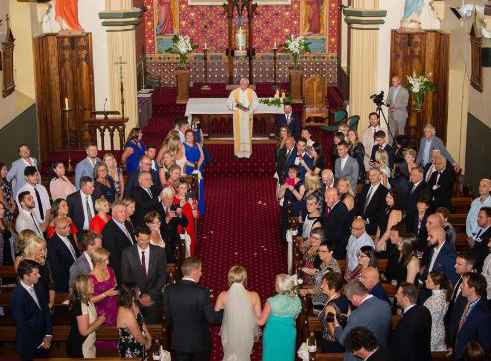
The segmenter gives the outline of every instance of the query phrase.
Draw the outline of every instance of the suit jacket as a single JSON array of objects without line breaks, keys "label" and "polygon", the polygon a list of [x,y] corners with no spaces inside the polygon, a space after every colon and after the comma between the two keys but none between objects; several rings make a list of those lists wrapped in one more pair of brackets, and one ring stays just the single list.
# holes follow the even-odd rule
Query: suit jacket
[{"label": "suit jacket", "polygon": [[458,360],[462,359],[464,349],[467,343],[471,341],[477,341],[486,352],[491,352],[491,314],[486,305],[486,300],[481,299],[472,309],[462,326],[457,332],[455,341],[453,357],[454,360]]},{"label": "suit jacket", "polygon": [[178,230],[180,226],[183,230],[188,224],[188,219],[183,215],[180,217],[175,217],[170,220],[168,224],[166,221],[166,213],[161,203],[158,208],[158,212],[160,213],[162,221],[161,222],[161,229],[160,227],[161,234],[167,244],[165,249],[167,256],[167,261],[170,263],[174,263],[176,260],[176,253],[177,247],[180,243],[180,236]]},{"label": "suit jacket", "polygon": [[446,337],[447,345],[454,345],[459,323],[467,303],[467,299],[463,296],[461,292],[459,294],[458,290],[461,285],[463,280],[460,276],[459,279],[456,283],[453,290],[447,313],[445,317],[445,321]]},{"label": "suit jacket", "polygon": [[172,337],[171,344],[174,351],[191,353],[206,352],[210,350],[212,345],[209,329],[209,324],[217,324],[222,321],[223,311],[215,312],[211,303],[210,298],[209,290],[189,280],[182,280],[176,284],[170,286],[166,291],[164,295],[164,310],[166,317],[167,323],[170,328]]},{"label": "suit jacket", "polygon": [[[283,184],[285,179],[287,175],[288,163],[289,158],[290,158],[287,154],[288,151],[286,147],[284,147],[279,151],[276,163],[276,169],[279,179],[279,184]],[[295,149],[292,149],[291,151],[292,155],[295,151]]]},{"label": "suit jacket", "polygon": [[[287,170],[289,166],[296,165],[298,169],[298,177],[303,180],[307,171],[306,171],[305,167],[299,164],[298,165],[294,164],[297,157],[297,150],[295,149],[287,160],[286,168]],[[312,169],[313,165],[314,164],[313,159],[310,158],[306,152],[303,157],[303,159],[306,164],[309,168],[310,169]]]},{"label": "suit jacket", "polygon": [[[124,192],[126,196],[131,194],[134,188],[138,187],[138,178],[139,172],[135,172],[128,175],[128,180],[125,186],[125,192]],[[162,189],[162,185],[161,185],[158,171],[156,171],[152,169],[150,173],[151,173],[153,185],[158,195]]]},{"label": "suit jacket", "polygon": [[67,237],[70,241],[75,251],[75,259],[72,254],[60,237],[56,234],[48,240],[48,260],[52,273],[55,284],[55,292],[68,292],[69,286],[69,282],[70,268],[75,262],[80,253],[78,250],[76,245],[70,235]]},{"label": "suit jacket", "polygon": [[[82,201],[81,191],[78,191],[71,194],[67,197],[67,201],[69,208],[69,215],[79,231],[82,231],[84,228],[84,223],[85,218],[83,206]],[[94,203],[94,197],[91,196],[90,201],[91,199],[92,207],[94,210],[93,216],[96,215]],[[90,218],[87,223],[90,225]]]},{"label": "suit jacket", "polygon": [[[433,272],[443,272],[451,283],[454,284],[459,278],[455,270],[456,253],[452,248],[449,242],[446,241],[437,256],[432,269]],[[435,248],[431,248],[427,254],[427,258],[425,262],[425,266],[423,271],[421,275],[423,280],[427,277],[429,269],[431,263],[431,259]]]},{"label": "suit jacket", "polygon": [[[395,158],[395,154],[394,150],[390,144],[386,144],[383,149],[387,152],[388,158],[388,165],[391,170],[393,169],[394,165]],[[372,150],[370,160],[372,161],[376,161],[375,157],[376,153],[379,149],[381,149],[380,145],[376,144],[372,147]]]},{"label": "suit jacket", "polygon": [[150,245],[148,270],[146,276],[142,270],[141,256],[136,245],[123,249],[121,262],[122,266],[122,282],[129,284],[136,284],[142,293],[150,295],[155,304],[162,304],[162,289],[165,284],[167,276],[167,264],[166,255],[164,249],[158,246]]},{"label": "suit jacket", "polygon": [[394,94],[396,91],[396,87],[390,86],[387,100],[387,104],[393,107],[394,111],[390,112],[392,119],[397,120],[401,120],[405,121],[408,117],[408,110],[407,110],[409,98],[409,93],[407,89],[401,86],[398,92],[396,97],[394,99]]},{"label": "suit jacket", "polygon": [[86,157],[78,163],[76,164],[75,171],[75,177],[74,175],[76,189],[79,190],[80,188],[80,180],[83,176],[87,176],[93,178],[94,178],[94,169],[96,164],[101,162],[100,158],[96,158],[96,161],[94,167],[92,164],[90,160]]},{"label": "suit jacket", "polygon": [[39,308],[31,296],[19,282],[12,293],[10,306],[12,316],[16,324],[16,349],[23,360],[28,360],[40,355],[43,350],[36,348],[42,343],[43,339],[46,335],[52,335],[52,324],[51,315],[48,306],[48,299],[47,292],[40,283],[33,286],[40,306]]},{"label": "suit jacket", "polygon": [[384,301],[390,304],[390,301],[384,289],[382,284],[379,282],[370,290],[370,294],[371,294],[376,297],[383,301]]},{"label": "suit jacket", "polygon": [[132,221],[135,226],[139,226],[144,224],[144,217],[148,212],[153,211],[157,211],[159,207],[158,191],[154,185],[150,189],[151,194],[152,192],[152,197],[141,187],[138,185],[130,192],[131,196],[135,201],[136,207],[134,215],[132,217]]},{"label": "suit jacket", "polygon": [[[12,163],[11,167],[8,172],[7,177],[7,181],[11,182],[11,181],[15,180],[15,184],[13,184],[13,194],[16,198],[20,188],[26,183],[24,172],[27,165],[23,159],[18,159]],[[31,157],[31,164],[37,168],[38,163],[36,159]]]},{"label": "suit jacket", "polygon": [[427,196],[430,200],[431,194],[429,190],[426,183],[422,180],[413,191],[414,183],[409,183],[409,188],[408,193],[406,199],[406,221],[407,225],[412,227],[416,221],[417,215],[417,201],[423,196]]},{"label": "suit jacket", "polygon": [[479,235],[480,242],[476,242],[472,248],[472,252],[476,260],[474,266],[477,272],[481,273],[483,267],[484,261],[488,254],[490,253],[488,245],[489,240],[491,237],[491,227],[488,227],[488,229]]},{"label": "suit jacket", "polygon": [[[365,300],[362,304],[351,313],[344,328],[338,326],[335,330],[334,335],[336,339],[340,344],[344,344],[345,338],[353,328],[362,326],[368,328],[375,336],[378,342],[382,347],[386,347],[388,343],[388,338],[391,322],[391,309],[388,303],[372,296],[370,298]],[[350,353],[345,353],[344,361],[356,361],[357,359]]]},{"label": "suit jacket", "polygon": [[298,140],[300,136],[301,126],[297,116],[292,112],[291,115],[289,124],[287,124],[287,119],[285,114],[281,114],[277,116],[277,124],[278,128],[287,126],[291,134],[295,139],[296,140]]},{"label": "suit jacket", "polygon": [[334,171],[335,179],[337,180],[342,177],[347,177],[354,190],[358,182],[359,174],[359,165],[358,161],[354,158],[348,155],[348,158],[343,169],[341,169],[341,158],[337,158],[335,162],[335,173]]},{"label": "suit jacket", "polygon": [[440,207],[445,207],[450,210],[452,206],[451,199],[453,191],[453,186],[455,178],[453,169],[452,169],[447,166],[445,170],[441,173],[439,178],[438,176],[439,172],[434,172],[430,178],[428,185],[429,189],[431,190],[432,196],[431,204],[433,209]]},{"label": "suit jacket", "polygon": [[356,215],[361,216],[367,223],[366,228],[367,234],[374,235],[377,231],[377,229],[383,222],[381,218],[386,216],[385,213],[385,208],[386,204],[385,199],[388,191],[386,187],[380,184],[371,199],[365,210],[365,204],[370,188],[370,184],[366,184],[363,188],[361,192],[357,194],[355,203]]},{"label": "suit jacket", "polygon": [[390,361],[389,353],[383,348],[379,346],[379,347],[376,352],[366,359],[366,361]]},{"label": "suit jacket", "polygon": [[110,252],[109,262],[116,276],[119,284],[121,281],[121,258],[123,250],[136,244],[134,237],[134,235],[130,233],[131,241],[121,229],[115,222],[114,220],[110,220],[106,225],[102,233],[102,246]]},{"label": "suit jacket", "polygon": [[[431,137],[431,142],[429,152],[429,164],[431,160],[431,154],[432,150],[439,150],[442,155],[446,158],[448,162],[452,165],[457,164],[453,158],[448,151],[440,138],[436,136]],[[422,164],[423,160],[423,153],[425,149],[425,144],[426,138],[424,137],[420,140],[420,144],[417,156],[416,162],[422,166],[426,166],[426,164]]]},{"label": "suit jacket", "polygon": [[337,259],[344,259],[346,256],[346,248],[349,236],[349,232],[348,230],[349,226],[346,222],[348,215],[348,210],[346,206],[343,202],[339,201],[327,215],[327,211],[324,212],[323,219],[323,227],[326,239],[328,243],[334,246],[334,257]]},{"label": "suit jacket", "polygon": [[392,359],[400,361],[431,361],[431,335],[432,319],[430,311],[426,307],[415,305],[403,315],[392,335],[391,342],[391,353]]},{"label": "suit jacket", "polygon": [[79,275],[87,275],[91,272],[91,268],[89,263],[84,253],[82,253],[70,267],[69,272],[69,287],[71,288],[73,285],[76,279]]}]

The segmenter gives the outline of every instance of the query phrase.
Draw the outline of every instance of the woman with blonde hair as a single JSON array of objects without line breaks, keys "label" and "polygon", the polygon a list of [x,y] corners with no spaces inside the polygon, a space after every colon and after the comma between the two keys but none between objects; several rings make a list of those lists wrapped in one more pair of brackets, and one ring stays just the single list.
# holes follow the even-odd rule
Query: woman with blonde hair
[{"label": "woman with blonde hair", "polygon": [[163,153],[161,161],[157,164],[159,164],[159,176],[161,184],[165,186],[167,183],[168,185],[168,180],[170,176],[169,172],[171,167],[174,165],[176,165],[174,159],[174,153],[170,152],[171,151],[167,151]]},{"label": "woman with blonde hair", "polygon": [[108,200],[103,196],[96,199],[94,207],[97,213],[92,219],[89,227],[91,231],[98,235],[102,234],[102,232],[106,224],[111,220],[111,216],[109,213],[111,208]]},{"label": "woman with blonde hair", "polygon": [[375,163],[378,165],[376,166],[380,171],[382,180],[382,184],[388,189],[390,190],[391,188],[390,182],[391,176],[391,171],[389,167],[389,157],[387,151],[383,150],[377,150],[375,154]]},{"label": "woman with blonde hair", "polygon": [[96,358],[96,331],[105,321],[105,315],[98,316],[94,305],[91,301],[93,291],[93,287],[89,280],[88,276],[84,275],[79,275],[76,280],[71,290],[71,296],[69,308],[71,319],[71,324],[70,333],[67,340],[67,353],[70,357],[83,358]]},{"label": "woman with blonde hair", "polygon": [[298,281],[295,276],[290,276],[286,274],[277,274],[275,281],[275,286],[277,295],[268,299],[263,309],[261,316],[258,320],[258,324],[262,325],[266,324],[263,335],[263,361],[275,361],[279,360],[286,361],[294,361],[295,357],[296,335],[296,320],[302,309],[301,299],[296,295],[295,289],[298,285]]},{"label": "woman with blonde hair", "polygon": [[[359,168],[359,176],[358,183],[363,182],[366,176],[364,161],[365,154],[365,150],[363,144],[359,140],[356,130],[350,129],[347,134],[347,138],[349,146],[349,155],[354,158],[355,158],[358,164]],[[357,185],[352,185],[355,186]]]},{"label": "woman with blonde hair", "polygon": [[172,130],[168,132],[168,133],[162,142],[158,153],[156,159],[159,164],[162,161],[164,152],[168,152],[172,153],[176,151],[175,147],[180,141],[179,132],[175,129]]},{"label": "woman with blonde hair", "polygon": [[197,244],[196,225],[198,221],[200,214],[198,207],[197,201],[189,196],[189,190],[190,186],[186,182],[181,182],[178,186],[175,195],[174,200],[174,204],[178,207],[182,208],[182,213],[188,221],[188,223],[185,229],[190,238],[190,255],[194,256],[196,252]]},{"label": "woman with blonde hair", "polygon": [[250,357],[254,343],[257,339],[258,335],[258,330],[257,319],[261,314],[261,303],[259,295],[256,292],[247,290],[246,286],[247,282],[247,271],[243,266],[235,265],[228,271],[228,278],[229,290],[223,292],[218,296],[215,307],[215,311],[224,310],[224,314],[221,331],[221,337],[224,353],[223,361],[250,361]]},{"label": "woman with blonde hair", "polygon": [[91,300],[95,305],[98,314],[105,315],[105,324],[112,326],[116,325],[117,307],[117,298],[118,292],[116,289],[117,283],[115,275],[109,264],[109,251],[103,248],[95,249],[91,256],[91,260],[93,264],[93,269],[89,275],[89,278],[93,287],[93,293]]},{"label": "woman with blonde hair", "polygon": [[15,254],[14,267],[16,271],[19,264],[24,258],[24,251],[26,246],[29,239],[36,237],[38,237],[36,233],[33,231],[29,229],[25,229],[20,232],[15,239]]},{"label": "woman with blonde hair", "polygon": [[339,193],[340,199],[346,206],[349,212],[350,212],[354,209],[355,201],[355,194],[353,190],[353,186],[350,181],[347,177],[340,177],[337,182],[337,183],[336,187]]},{"label": "woman with blonde hair", "polygon": [[115,157],[112,153],[105,153],[103,157],[103,162],[106,166],[108,171],[109,176],[113,179],[116,190],[117,197],[119,200],[123,198],[125,187],[125,183],[123,174],[122,170],[118,165],[117,161]]}]

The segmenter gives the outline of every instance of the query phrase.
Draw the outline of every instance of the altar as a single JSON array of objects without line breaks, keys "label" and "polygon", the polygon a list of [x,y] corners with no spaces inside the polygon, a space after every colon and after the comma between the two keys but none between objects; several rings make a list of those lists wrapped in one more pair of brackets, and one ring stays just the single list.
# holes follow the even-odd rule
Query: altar
[{"label": "altar", "polygon": [[[189,98],[186,105],[185,115],[191,125],[193,120],[199,120],[204,134],[210,138],[231,138],[233,135],[232,111],[226,106],[227,98]],[[268,138],[277,134],[276,116],[283,113],[283,107],[263,104],[259,103],[254,115],[253,132],[253,138]]]}]

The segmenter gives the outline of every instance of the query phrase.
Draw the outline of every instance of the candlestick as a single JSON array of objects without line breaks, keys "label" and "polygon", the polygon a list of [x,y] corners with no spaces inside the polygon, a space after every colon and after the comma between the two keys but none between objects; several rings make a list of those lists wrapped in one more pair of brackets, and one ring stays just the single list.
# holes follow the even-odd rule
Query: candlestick
[{"label": "candlestick", "polygon": [[69,98],[65,97],[65,110],[69,110],[68,99]]},{"label": "candlestick", "polygon": [[273,49],[277,49],[277,44],[276,40],[275,40]]},{"label": "candlestick", "polygon": [[207,50],[207,43],[205,40],[204,46],[204,50]]}]

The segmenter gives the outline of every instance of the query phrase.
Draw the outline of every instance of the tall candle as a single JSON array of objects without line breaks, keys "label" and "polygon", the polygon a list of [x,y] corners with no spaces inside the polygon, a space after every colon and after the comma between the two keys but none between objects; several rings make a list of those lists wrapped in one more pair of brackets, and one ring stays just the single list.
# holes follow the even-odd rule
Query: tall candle
[{"label": "tall candle", "polygon": [[207,50],[207,42],[205,41],[204,45],[204,49]]},{"label": "tall candle", "polygon": [[273,49],[277,49],[277,44],[276,40],[275,40]]},{"label": "tall candle", "polygon": [[65,110],[69,110],[68,99],[69,98],[65,97]]}]

